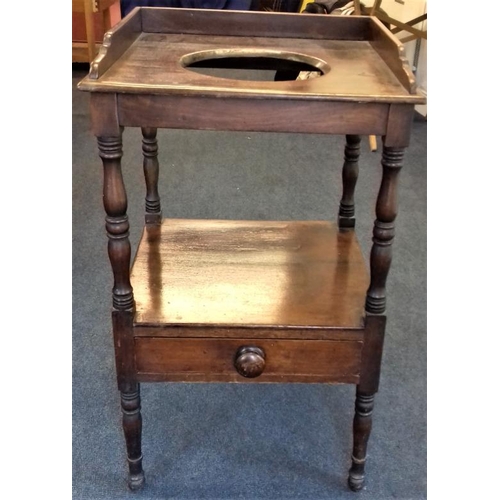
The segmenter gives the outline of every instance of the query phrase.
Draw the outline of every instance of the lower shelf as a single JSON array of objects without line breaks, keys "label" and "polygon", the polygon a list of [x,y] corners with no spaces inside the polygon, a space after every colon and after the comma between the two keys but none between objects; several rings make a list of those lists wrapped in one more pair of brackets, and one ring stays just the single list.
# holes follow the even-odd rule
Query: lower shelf
[{"label": "lower shelf", "polygon": [[230,382],[274,382],[357,383],[359,379],[365,324],[363,314],[368,278],[364,262],[353,230],[339,230],[334,224],[322,221],[292,222],[199,220],[167,220],[160,225],[146,227],[133,265],[131,276],[136,305],[133,329],[136,373],[139,381]]},{"label": "lower shelf", "polygon": [[186,337],[248,337],[254,335],[265,337],[304,338],[327,338],[335,329],[340,340],[351,330],[362,330],[365,296],[368,285],[368,273],[354,231],[338,229],[334,224],[324,221],[238,221],[165,219],[162,224],[145,228],[131,272],[136,308],[134,327],[136,336]]}]

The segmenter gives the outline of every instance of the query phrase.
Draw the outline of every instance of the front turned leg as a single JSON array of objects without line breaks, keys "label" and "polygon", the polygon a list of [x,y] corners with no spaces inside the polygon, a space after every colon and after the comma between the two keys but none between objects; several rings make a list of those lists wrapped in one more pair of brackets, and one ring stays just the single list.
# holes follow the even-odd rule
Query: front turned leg
[{"label": "front turned leg", "polygon": [[142,468],[142,453],[141,448],[142,420],[140,402],[140,391],[139,384],[137,384],[137,390],[129,392],[121,392],[121,404],[123,416],[123,428],[125,436],[129,469],[129,476],[128,485],[131,490],[135,491],[141,489],[145,481],[144,472]]},{"label": "front turned leg", "polygon": [[355,415],[353,425],[353,441],[354,439],[352,458],[352,465],[349,471],[348,483],[351,491],[358,491],[362,489],[364,485],[365,473],[365,464],[367,452],[367,446],[372,426],[372,413],[374,405],[374,394],[363,394],[358,389],[356,394],[355,411]]},{"label": "front turned leg", "polygon": [[125,436],[129,466],[129,487],[133,490],[139,489],[144,484],[144,474],[142,468],[141,439],[142,423],[140,408],[139,384],[135,380],[134,355],[132,323],[134,308],[133,291],[130,280],[130,270],[131,248],[129,238],[129,224],[127,214],[127,198],[121,169],[122,143],[121,135],[112,137],[98,137],[99,154],[102,159],[104,171],[103,201],[106,213],[106,230],[108,238],[108,252],[114,278],[112,294],[113,306],[113,326],[118,384],[121,392],[121,406],[123,414],[123,428]]},{"label": "front turned leg", "polygon": [[359,172],[358,162],[360,154],[360,147],[361,137],[358,135],[346,135],[346,143],[344,151],[344,161],[342,173],[343,191],[340,203],[338,217],[338,226],[341,228],[351,228],[355,226],[355,213],[354,194]]}]

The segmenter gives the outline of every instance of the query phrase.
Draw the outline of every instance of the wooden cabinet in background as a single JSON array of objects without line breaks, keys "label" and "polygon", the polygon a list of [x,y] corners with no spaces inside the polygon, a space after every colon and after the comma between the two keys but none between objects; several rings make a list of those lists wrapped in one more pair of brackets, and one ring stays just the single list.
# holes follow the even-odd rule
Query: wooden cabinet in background
[{"label": "wooden cabinet in background", "polygon": [[97,53],[104,34],[108,30],[120,20],[120,3],[116,0],[72,0],[72,62],[89,62],[93,60]]}]

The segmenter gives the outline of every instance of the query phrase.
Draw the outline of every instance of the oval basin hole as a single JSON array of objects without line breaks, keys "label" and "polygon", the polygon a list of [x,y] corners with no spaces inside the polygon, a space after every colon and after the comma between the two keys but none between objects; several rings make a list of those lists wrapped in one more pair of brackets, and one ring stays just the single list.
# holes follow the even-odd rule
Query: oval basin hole
[{"label": "oval basin hole", "polygon": [[319,59],[301,54],[272,51],[259,52],[254,50],[240,50],[221,49],[198,52],[186,55],[181,58],[181,65],[191,71],[209,76],[230,79],[253,81],[295,81],[301,72],[314,72],[314,77],[321,76],[329,71],[329,67],[325,62]]}]

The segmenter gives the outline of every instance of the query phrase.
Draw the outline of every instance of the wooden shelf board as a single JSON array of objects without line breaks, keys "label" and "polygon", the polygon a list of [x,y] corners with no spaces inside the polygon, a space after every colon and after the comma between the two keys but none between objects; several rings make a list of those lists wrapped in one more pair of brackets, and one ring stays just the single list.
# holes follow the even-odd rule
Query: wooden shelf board
[{"label": "wooden shelf board", "polygon": [[146,226],[132,268],[131,277],[136,303],[135,328],[151,326],[200,326],[230,328],[323,328],[362,329],[365,296],[368,285],[368,274],[354,231],[337,229],[336,225],[325,221],[238,221],[165,219],[160,226]]}]

